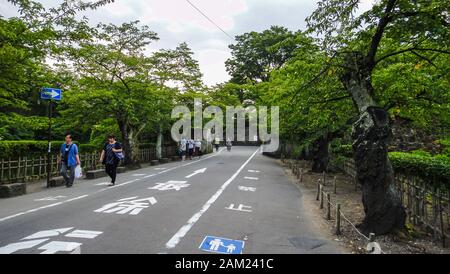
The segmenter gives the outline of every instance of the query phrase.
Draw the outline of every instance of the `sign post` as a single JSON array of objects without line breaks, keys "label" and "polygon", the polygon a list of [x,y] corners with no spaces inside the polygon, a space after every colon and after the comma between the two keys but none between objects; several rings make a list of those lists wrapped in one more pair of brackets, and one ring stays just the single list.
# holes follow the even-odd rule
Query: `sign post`
[{"label": "sign post", "polygon": [[[48,141],[47,162],[47,188],[51,187],[50,186],[51,168],[51,143],[52,125],[51,121],[52,115],[53,100],[58,101],[62,100],[62,91],[61,89],[51,88],[43,88],[40,93],[40,98],[43,100],[48,100],[48,116],[49,120],[48,133]],[[60,86],[59,82],[56,86]]]}]

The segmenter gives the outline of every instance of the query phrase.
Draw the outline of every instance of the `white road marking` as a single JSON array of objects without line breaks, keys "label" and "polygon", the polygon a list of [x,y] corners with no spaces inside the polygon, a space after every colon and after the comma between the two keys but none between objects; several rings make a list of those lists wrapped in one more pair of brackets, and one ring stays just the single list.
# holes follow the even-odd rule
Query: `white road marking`
[{"label": "white road marking", "polygon": [[186,178],[188,179],[198,174],[205,173],[205,171],[208,169],[206,168],[202,168],[204,169],[200,169],[195,171],[191,174],[185,177]]},{"label": "white road marking", "polygon": [[94,185],[101,186],[108,185],[111,183],[109,182],[103,182],[101,183],[96,184]]},{"label": "white road marking", "polygon": [[249,180],[259,180],[259,178],[255,177],[244,177],[244,179]]},{"label": "white road marking", "polygon": [[103,233],[104,232],[98,231],[80,230],[76,230],[64,236],[66,237],[79,238],[83,238],[92,239]]},{"label": "white road marking", "polygon": [[193,226],[218,198],[228,186],[238,175],[253,158],[259,150],[259,147],[247,160],[218,190],[203,206],[200,211],[196,213],[189,219],[187,223],[179,229],[176,233],[166,244],[166,248],[170,249],[176,247],[180,241],[189,231]]},{"label": "white road marking", "polygon": [[158,174],[151,174],[149,175],[148,175],[142,178],[148,178],[156,176]]},{"label": "white road marking", "polygon": [[260,173],[260,171],[256,170],[248,170],[249,173]]},{"label": "white road marking", "polygon": [[61,198],[66,198],[66,196],[50,196],[48,197],[47,197],[39,199],[35,199],[34,201],[55,201]]},{"label": "white road marking", "polygon": [[54,254],[60,251],[65,252],[70,252],[74,251],[82,245],[81,243],[71,242],[53,241],[43,246],[38,248],[40,250],[45,250],[40,254]]},{"label": "white road marking", "polygon": [[141,177],[146,175],[148,174],[134,174],[131,176],[136,177]]},{"label": "white road marking", "polygon": [[42,239],[29,241],[13,243],[0,248],[0,254],[10,254],[19,250],[32,248],[33,247],[38,245],[50,239],[47,238],[46,239]]},{"label": "white road marking", "polygon": [[90,196],[88,195],[84,195],[77,197],[67,200],[66,202],[69,202],[81,199]]},{"label": "white road marking", "polygon": [[255,187],[239,186],[238,185],[238,189],[242,191],[244,191],[255,192],[256,190],[256,188]]},{"label": "white road marking", "polygon": [[150,204],[151,205],[157,204],[157,200],[153,197],[146,198],[140,199],[135,199],[139,197],[132,197],[128,198],[124,198],[112,203],[107,204],[99,209],[93,211],[99,213],[108,213],[125,214],[136,215],[140,213],[144,208],[148,208]]},{"label": "white road marking", "polygon": [[74,228],[72,227],[68,227],[70,228],[61,228],[57,229],[40,231],[33,234],[22,239],[23,240],[29,240],[41,238],[45,238],[57,236],[70,230]]},{"label": "white road marking", "polygon": [[241,204],[237,207],[235,209],[234,205],[235,206],[234,204],[230,204],[230,206],[228,207],[226,207],[226,209],[238,211],[248,212],[252,212],[251,208],[253,207],[249,206],[248,206]]},{"label": "white road marking", "polygon": [[162,168],[158,167],[160,168],[154,168],[154,170],[164,170],[168,168]]},{"label": "white road marking", "polygon": [[180,188],[184,188],[190,186],[190,184],[187,184],[187,181],[169,181],[165,183],[157,183],[156,186],[148,188],[148,189],[153,190],[165,191],[168,190],[174,190],[178,191],[182,189]]}]

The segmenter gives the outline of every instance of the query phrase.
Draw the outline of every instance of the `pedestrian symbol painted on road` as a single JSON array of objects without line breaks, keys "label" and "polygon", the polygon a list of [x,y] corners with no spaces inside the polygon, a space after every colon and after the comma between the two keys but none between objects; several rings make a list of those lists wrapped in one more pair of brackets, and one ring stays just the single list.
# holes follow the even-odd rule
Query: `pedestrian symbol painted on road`
[{"label": "pedestrian symbol painted on road", "polygon": [[225,254],[242,254],[245,242],[244,241],[227,239],[225,238],[210,236],[206,236],[199,248],[204,251]]},{"label": "pedestrian symbol painted on road", "polygon": [[146,198],[140,199],[136,199],[139,197],[132,197],[128,198],[121,199],[116,202],[108,204],[99,209],[98,209],[93,212],[102,213],[112,213],[121,214],[138,215],[143,209],[148,207],[157,203],[157,200],[153,197]]}]

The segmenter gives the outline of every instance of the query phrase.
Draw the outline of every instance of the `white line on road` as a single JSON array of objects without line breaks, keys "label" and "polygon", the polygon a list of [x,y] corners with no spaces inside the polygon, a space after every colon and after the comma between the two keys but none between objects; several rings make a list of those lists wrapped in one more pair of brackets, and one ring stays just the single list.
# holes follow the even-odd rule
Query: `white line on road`
[{"label": "white line on road", "polygon": [[260,173],[260,171],[256,170],[248,170],[249,173]]},{"label": "white line on road", "polygon": [[249,180],[259,180],[259,178],[255,177],[244,177],[244,179]]},{"label": "white line on road", "polygon": [[178,231],[166,244],[166,248],[170,249],[175,247],[180,241],[189,231],[193,226],[218,198],[228,186],[237,176],[253,158],[259,150],[259,147],[247,160],[218,190],[203,206],[201,210],[193,215],[184,226],[181,227]]}]

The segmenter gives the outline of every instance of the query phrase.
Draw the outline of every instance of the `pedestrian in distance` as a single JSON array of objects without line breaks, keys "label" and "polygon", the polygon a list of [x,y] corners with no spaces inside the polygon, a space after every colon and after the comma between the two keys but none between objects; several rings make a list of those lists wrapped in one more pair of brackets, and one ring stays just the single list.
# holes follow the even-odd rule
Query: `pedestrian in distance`
[{"label": "pedestrian in distance", "polygon": [[232,143],[231,139],[229,137],[226,142],[227,151],[230,152],[231,151]]},{"label": "pedestrian in distance", "polygon": [[187,146],[187,141],[185,137],[184,138],[184,135],[180,141],[180,154],[182,161],[185,161]]},{"label": "pedestrian in distance", "polygon": [[77,145],[73,143],[71,134],[65,134],[65,143],[61,145],[60,151],[60,155],[58,158],[58,164],[61,164],[61,168],[60,172],[64,179],[67,188],[72,187],[75,177],[75,170],[77,165],[81,165]]},{"label": "pedestrian in distance", "polygon": [[220,139],[217,137],[216,136],[214,143],[216,150],[217,153],[219,151]]},{"label": "pedestrian in distance", "polygon": [[198,138],[195,142],[195,155],[200,158],[201,158],[201,153],[202,155],[201,147],[202,143]]},{"label": "pedestrian in distance", "polygon": [[120,143],[116,141],[114,134],[109,134],[107,137],[107,141],[104,145],[100,158],[100,162],[105,165],[105,170],[108,175],[111,179],[111,182],[109,186],[114,186],[116,181],[117,169],[120,162],[123,158],[123,152],[122,147]]},{"label": "pedestrian in distance", "polygon": [[193,139],[189,139],[188,143],[189,153],[189,158],[191,161],[194,153],[194,151],[195,143]]}]

